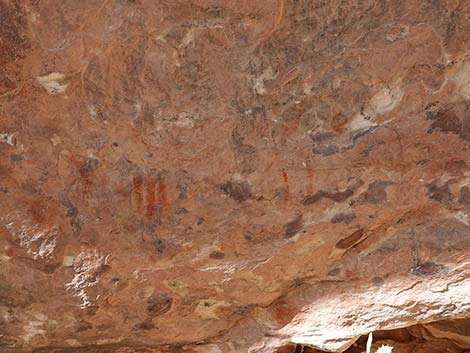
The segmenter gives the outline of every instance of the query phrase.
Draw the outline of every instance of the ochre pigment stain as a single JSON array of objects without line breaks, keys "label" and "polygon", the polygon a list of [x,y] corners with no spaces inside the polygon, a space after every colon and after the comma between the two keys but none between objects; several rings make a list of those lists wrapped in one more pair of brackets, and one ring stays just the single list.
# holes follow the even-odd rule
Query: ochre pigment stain
[{"label": "ochre pigment stain", "polygon": [[290,190],[288,178],[288,175],[285,169],[283,168],[280,173],[281,175],[283,185],[284,195],[284,201],[287,202],[290,200]]},{"label": "ochre pigment stain", "polygon": [[150,218],[153,216],[155,209],[155,182],[152,176],[147,176],[146,181],[146,189],[147,193],[146,197],[146,217]]},{"label": "ochre pigment stain", "polygon": [[154,217],[156,212],[158,211],[160,217],[163,210],[171,208],[167,192],[167,185],[165,179],[161,175],[158,179],[149,174],[147,175],[135,175],[133,178],[133,203],[136,214],[145,216],[146,218],[150,218]]},{"label": "ochre pigment stain", "polygon": [[134,200],[135,207],[138,212],[142,211],[143,199],[143,192],[142,188],[143,184],[143,180],[142,176],[138,175],[134,176],[133,180]]}]

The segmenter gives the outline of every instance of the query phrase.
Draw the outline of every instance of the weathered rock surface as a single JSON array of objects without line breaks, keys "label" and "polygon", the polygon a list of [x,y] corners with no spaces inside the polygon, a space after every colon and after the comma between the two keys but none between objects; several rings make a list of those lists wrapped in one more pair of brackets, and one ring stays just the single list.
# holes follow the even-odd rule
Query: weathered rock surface
[{"label": "weathered rock surface", "polygon": [[378,330],[378,341],[394,345],[397,352],[426,351],[462,352],[469,349],[470,331],[470,2],[457,0],[426,1],[260,0],[82,0],[0,0],[0,351],[8,353],[111,352],[185,352],[189,353],[363,351],[364,335]]}]

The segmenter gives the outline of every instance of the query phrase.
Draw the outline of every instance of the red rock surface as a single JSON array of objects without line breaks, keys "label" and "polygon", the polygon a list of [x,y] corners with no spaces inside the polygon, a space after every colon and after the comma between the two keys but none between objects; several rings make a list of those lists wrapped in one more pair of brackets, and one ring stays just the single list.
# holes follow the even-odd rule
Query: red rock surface
[{"label": "red rock surface", "polygon": [[187,352],[192,353],[345,351],[368,332],[409,328],[407,339],[384,335],[383,342],[395,342],[397,351],[409,352],[411,342],[439,342],[438,347],[457,353],[469,348],[470,288],[470,2],[455,0],[428,1],[258,0],[0,0],[0,351],[9,353],[110,352]]}]

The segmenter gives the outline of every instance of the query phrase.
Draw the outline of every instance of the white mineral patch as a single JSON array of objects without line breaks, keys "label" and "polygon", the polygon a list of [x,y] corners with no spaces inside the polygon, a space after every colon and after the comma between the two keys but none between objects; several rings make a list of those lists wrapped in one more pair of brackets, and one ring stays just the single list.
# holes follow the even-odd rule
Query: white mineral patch
[{"label": "white mineral patch", "polygon": [[451,77],[451,79],[454,83],[459,93],[466,98],[470,98],[470,61],[464,61],[460,66],[460,67],[456,73]]},{"label": "white mineral patch", "polygon": [[376,94],[370,99],[369,104],[371,111],[372,115],[382,114],[390,111],[394,109],[403,97],[404,93],[402,89],[397,85],[393,85],[390,87],[384,87]]},{"label": "white mineral patch", "polygon": [[455,218],[466,225],[470,225],[469,223],[469,219],[468,214],[464,213],[466,212],[459,211],[453,214]]},{"label": "white mineral patch", "polygon": [[55,146],[56,146],[61,143],[61,139],[58,135],[54,134],[50,139],[50,140],[54,147]]},{"label": "white mineral patch", "polygon": [[62,264],[67,267],[69,267],[73,265],[74,257],[72,256],[64,256],[64,258]]},{"label": "white mineral patch", "polygon": [[200,301],[196,307],[195,312],[200,318],[205,319],[219,319],[217,312],[220,308],[226,307],[230,306],[230,304],[224,301],[218,301],[211,299],[208,299]]},{"label": "white mineral patch", "polygon": [[384,87],[371,98],[365,108],[364,112],[358,113],[349,124],[349,129],[352,131],[360,131],[379,125],[374,122],[374,118],[378,115],[392,111],[399,103],[404,96],[404,92],[398,83],[395,83]]},{"label": "white mineral patch", "polygon": [[34,337],[37,335],[43,335],[45,334],[45,330],[43,328],[44,323],[40,321],[30,321],[24,328],[24,332],[26,332],[22,335],[22,339],[27,342],[28,342]]},{"label": "white mineral patch", "polygon": [[105,255],[96,250],[88,250],[80,253],[74,260],[73,266],[75,274],[71,282],[70,282],[65,285],[68,290],[73,290],[76,296],[80,297],[82,301],[81,307],[84,308],[91,305],[91,302],[86,290],[89,287],[95,286],[99,280],[99,274],[103,267],[106,263],[108,256]]},{"label": "white mineral patch", "polygon": [[0,257],[0,261],[8,261],[12,258],[8,256],[4,254],[3,253]]},{"label": "white mineral patch", "polygon": [[259,77],[255,78],[254,83],[253,89],[257,94],[262,95],[266,94],[266,89],[264,85],[264,82],[268,80],[273,80],[276,76],[271,67],[267,67]]},{"label": "white mineral patch", "polygon": [[196,348],[195,348],[198,353],[222,353],[222,351],[217,345],[213,344],[209,344],[205,345],[196,346]]},{"label": "white mineral patch", "polygon": [[22,248],[26,249],[29,255],[34,259],[45,259],[53,257],[55,249],[57,245],[57,231],[54,227],[50,228],[41,228],[37,225],[30,225],[25,222],[22,224],[17,225],[12,221],[5,226],[12,235],[19,240],[19,244]]},{"label": "white mineral patch", "polygon": [[78,340],[74,339],[67,339],[66,341],[67,345],[73,347],[77,347],[81,346],[81,344]]},{"label": "white mineral patch", "polygon": [[60,82],[64,80],[65,76],[63,73],[54,72],[44,76],[38,76],[37,79],[40,84],[44,87],[49,94],[54,95],[62,93],[66,90],[68,84],[64,84]]},{"label": "white mineral patch", "polygon": [[36,319],[40,321],[44,321],[48,319],[47,315],[46,315],[42,313],[36,313],[32,315],[36,318]]},{"label": "white mineral patch", "polygon": [[194,29],[192,28],[188,30],[188,31],[184,37],[182,41],[181,46],[184,48],[188,46],[189,44],[194,43]]},{"label": "white mineral patch", "polygon": [[355,131],[364,130],[371,127],[375,126],[377,125],[370,120],[371,119],[366,119],[364,115],[360,114],[357,114],[351,122],[350,121],[349,128],[351,131]]},{"label": "white mineral patch", "polygon": [[15,134],[1,133],[0,134],[0,142],[6,143],[7,144],[11,146],[15,146],[16,144],[16,139]]}]

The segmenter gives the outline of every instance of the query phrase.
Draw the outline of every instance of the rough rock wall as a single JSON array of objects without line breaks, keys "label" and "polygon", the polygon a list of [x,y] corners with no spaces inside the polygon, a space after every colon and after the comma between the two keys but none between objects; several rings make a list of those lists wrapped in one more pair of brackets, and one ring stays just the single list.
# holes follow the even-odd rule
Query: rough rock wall
[{"label": "rough rock wall", "polygon": [[470,1],[451,0],[359,0],[0,0],[0,351],[5,352],[192,352],[199,353],[303,351],[313,350],[344,351],[367,332],[470,317]]}]

